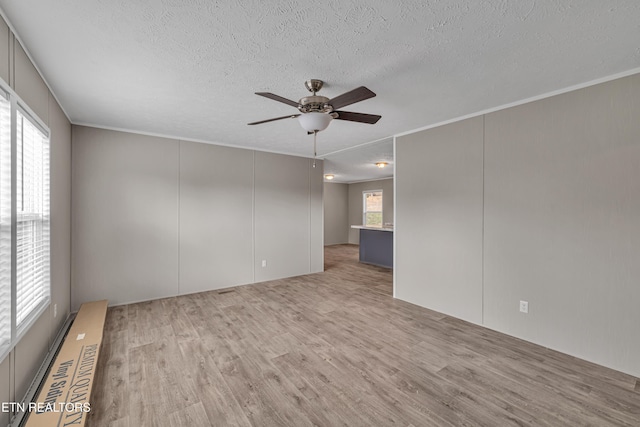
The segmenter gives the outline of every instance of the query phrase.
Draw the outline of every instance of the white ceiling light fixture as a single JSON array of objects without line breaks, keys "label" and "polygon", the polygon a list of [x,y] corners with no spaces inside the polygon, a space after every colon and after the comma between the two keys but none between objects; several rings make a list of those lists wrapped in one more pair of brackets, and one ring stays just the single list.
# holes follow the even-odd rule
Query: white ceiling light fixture
[{"label": "white ceiling light fixture", "polygon": [[326,174],[325,177],[326,180],[330,180],[329,181],[334,179],[336,177],[332,174]]},{"label": "white ceiling light fixture", "polygon": [[298,115],[298,120],[303,129],[304,129],[309,133],[325,130],[329,125],[333,118],[330,114],[318,112],[310,112],[305,114]]},{"label": "white ceiling light fixture", "polygon": [[376,162],[375,164],[377,167],[381,169],[387,166],[389,164],[386,162]]}]

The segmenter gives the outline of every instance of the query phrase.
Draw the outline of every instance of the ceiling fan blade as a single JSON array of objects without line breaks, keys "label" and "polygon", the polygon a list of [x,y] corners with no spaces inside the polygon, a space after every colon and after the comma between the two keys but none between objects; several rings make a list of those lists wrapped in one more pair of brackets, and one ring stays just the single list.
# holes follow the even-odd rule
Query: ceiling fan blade
[{"label": "ceiling fan blade", "polygon": [[376,115],[361,113],[342,111],[333,111],[339,115],[334,119],[342,120],[351,121],[370,124],[375,124],[381,117],[380,115]]},{"label": "ceiling fan blade", "polygon": [[288,118],[295,118],[299,116],[301,114],[292,114],[294,115],[290,115],[274,118],[265,120],[249,123],[247,124],[250,125],[255,125],[270,122]]},{"label": "ceiling fan blade", "polygon": [[335,111],[336,110],[345,106],[365,100],[376,96],[376,94],[367,88],[362,86],[338,96],[330,100],[329,103]]},{"label": "ceiling fan blade", "polygon": [[297,108],[299,104],[296,102],[280,96],[267,92],[257,92],[254,94],[261,96],[274,100],[278,101]]}]

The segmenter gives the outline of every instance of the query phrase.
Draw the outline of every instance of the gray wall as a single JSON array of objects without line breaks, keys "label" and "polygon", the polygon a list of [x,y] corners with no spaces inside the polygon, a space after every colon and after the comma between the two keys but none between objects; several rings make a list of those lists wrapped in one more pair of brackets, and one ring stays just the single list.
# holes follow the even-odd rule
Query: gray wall
[{"label": "gray wall", "polygon": [[253,175],[254,153],[250,151],[209,145],[180,142],[180,177],[179,182],[180,198],[179,233],[180,272],[178,293],[190,293],[229,286],[229,283],[253,283]]},{"label": "gray wall", "polygon": [[348,243],[349,227],[350,227],[348,214],[349,184],[324,182],[324,245],[331,245]]},{"label": "gray wall", "polygon": [[177,294],[178,264],[178,194],[179,142],[174,140],[109,131],[74,125],[72,129],[72,214],[74,222],[72,232],[72,309],[77,310],[82,302],[107,299],[112,303],[139,301]]},{"label": "gray wall", "polygon": [[[255,151],[254,220],[255,251],[254,268],[256,282],[306,274],[323,270],[322,193],[323,167],[321,161],[314,169],[310,159]],[[262,260],[267,261],[267,267],[262,267]]]},{"label": "gray wall", "polygon": [[[396,294],[399,298],[467,319],[514,336],[565,352],[640,377],[640,341],[638,337],[640,289],[640,263],[638,257],[640,242],[640,75],[635,75],[396,139]],[[519,313],[519,300],[529,301],[529,314]],[[437,167],[429,158],[439,158],[447,166]],[[424,261],[440,255],[440,265]],[[432,253],[439,246],[446,256]],[[457,297],[447,289],[457,289]]]},{"label": "gray wall", "polygon": [[482,144],[483,118],[479,117],[400,138],[396,150],[396,174],[397,223],[395,228],[396,256],[395,268],[396,282],[395,297],[408,301],[476,323],[482,323],[482,220],[483,216],[482,187]]},{"label": "gray wall", "polygon": [[[0,17],[0,77],[15,90],[22,99],[50,129],[51,137],[51,296],[52,304],[33,325],[8,356],[0,364],[0,402],[18,401],[22,399],[60,328],[69,314],[70,304],[70,248],[71,152],[71,125],[22,47],[3,19]],[[8,425],[10,414],[0,412],[0,425]],[[53,304],[57,304],[57,316],[54,317]]]},{"label": "gray wall", "polygon": [[323,271],[322,237],[322,167],[312,168],[310,159],[78,126],[73,126],[72,194],[74,226],[72,232],[72,308],[77,308],[82,302],[107,298],[112,305],[209,290]]},{"label": "gray wall", "polygon": [[351,225],[362,225],[363,213],[363,204],[362,195],[363,191],[374,190],[383,190],[383,223],[394,223],[394,179],[384,179],[351,184],[349,186],[349,218],[348,231],[349,233],[348,242],[354,244],[359,244],[359,229],[351,229]]}]

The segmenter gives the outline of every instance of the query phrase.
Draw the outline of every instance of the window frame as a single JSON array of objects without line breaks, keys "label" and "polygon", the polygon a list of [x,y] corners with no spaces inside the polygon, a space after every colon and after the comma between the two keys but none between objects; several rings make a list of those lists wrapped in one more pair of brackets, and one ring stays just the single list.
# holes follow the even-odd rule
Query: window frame
[{"label": "window frame", "polygon": [[[17,129],[18,112],[46,137],[48,146],[48,182],[47,189],[49,193],[49,201],[48,212],[44,213],[40,221],[48,221],[48,248],[44,249],[48,251],[48,284],[45,296],[37,305],[31,308],[19,325],[17,322],[17,265],[12,277],[16,282],[15,293],[11,295],[16,305],[16,315],[12,320],[15,322],[16,334],[19,340],[39,318],[49,305],[51,301],[51,220],[50,207],[51,157],[50,153],[51,143],[50,134],[47,128],[40,121],[35,114],[26,109],[22,102],[18,102],[15,111],[12,111],[12,119],[16,125],[16,136],[15,141],[12,141],[12,160],[15,156],[16,161],[12,166],[12,171],[16,170],[16,173],[12,173],[12,181],[16,180],[16,191],[12,194],[12,238],[16,237],[15,246],[12,241],[12,249],[17,249],[18,220],[17,195]],[[17,254],[15,258],[17,263]]]},{"label": "window frame", "polygon": [[[12,145],[14,128],[13,123],[13,106],[11,92],[0,83],[0,95],[7,104],[4,108],[8,109],[8,148],[4,140],[0,140],[0,176],[1,180],[0,209],[0,232],[3,238],[2,244],[7,244],[6,237],[8,237],[10,250],[8,254],[4,253],[0,254],[4,273],[0,280],[0,295],[8,295],[8,300],[0,301],[0,309],[8,311],[8,319],[4,320],[0,325],[4,329],[0,330],[0,362],[4,359],[14,347],[14,321],[15,317],[13,299],[13,229],[13,217],[12,213],[13,205],[13,154]],[[3,190],[9,190],[7,196]],[[8,161],[3,157],[8,154]],[[7,187],[6,179],[10,180]],[[8,232],[5,227],[9,228]]]},{"label": "window frame", "polygon": [[[383,209],[384,197],[382,189],[378,189],[374,190],[364,190],[362,193],[362,222],[363,226],[377,228],[382,228],[384,224],[384,214]],[[380,211],[367,211],[367,205],[366,200],[367,194],[374,194],[376,193],[380,193],[381,201],[381,207]],[[381,217],[381,221],[379,226],[375,225],[371,225],[367,224],[367,213],[380,213]]]},{"label": "window frame", "polygon": [[[11,327],[9,345],[0,343],[0,363],[2,363],[24,336],[50,306],[52,289],[51,268],[51,133],[49,128],[38,116],[16,93],[4,80],[0,78],[0,96],[6,97],[10,104],[11,140],[10,139],[11,174],[11,217],[10,221],[11,233],[11,261],[10,300],[11,310],[10,321]],[[47,138],[48,148],[48,162],[47,169],[49,209],[47,214],[48,226],[48,250],[48,279],[46,296],[42,301],[31,309],[18,328],[17,321],[17,189],[17,127],[18,111]]]}]

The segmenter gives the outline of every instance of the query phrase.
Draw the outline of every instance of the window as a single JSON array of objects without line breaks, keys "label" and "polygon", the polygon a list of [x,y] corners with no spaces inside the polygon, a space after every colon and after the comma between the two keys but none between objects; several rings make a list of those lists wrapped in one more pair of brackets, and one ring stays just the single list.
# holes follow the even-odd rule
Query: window
[{"label": "window", "polygon": [[22,107],[17,96],[0,82],[0,362],[5,357],[31,325],[47,307],[50,301],[50,219],[49,140],[48,131],[27,109]]},{"label": "window", "polygon": [[363,191],[363,225],[371,227],[382,227],[383,223],[382,190],[376,190],[372,191]]},{"label": "window", "polygon": [[49,178],[49,139],[23,112],[17,111],[16,172],[16,238],[17,242],[16,259],[16,321],[18,329],[22,328],[31,315],[37,312],[37,308],[49,301],[50,275],[50,257]]},{"label": "window", "polygon": [[0,362],[10,349],[12,336],[12,291],[12,261],[11,204],[11,105],[5,92],[0,91]]}]

